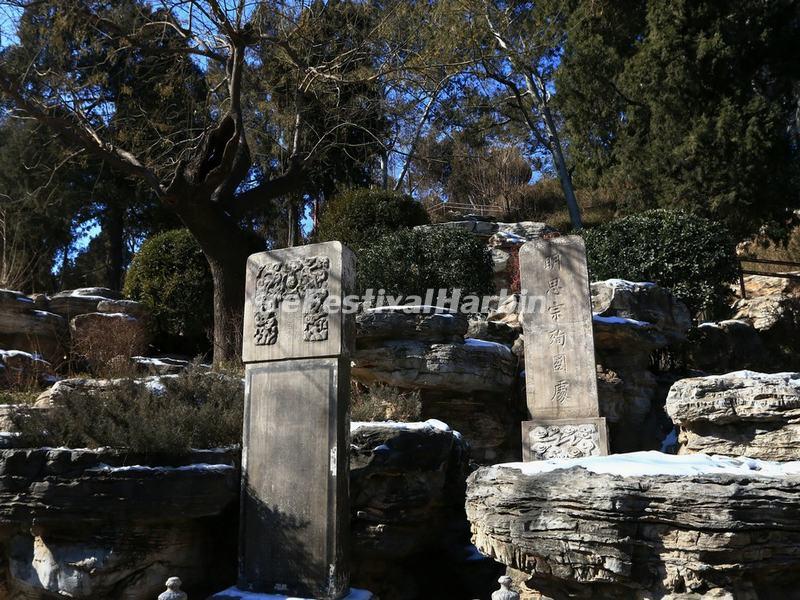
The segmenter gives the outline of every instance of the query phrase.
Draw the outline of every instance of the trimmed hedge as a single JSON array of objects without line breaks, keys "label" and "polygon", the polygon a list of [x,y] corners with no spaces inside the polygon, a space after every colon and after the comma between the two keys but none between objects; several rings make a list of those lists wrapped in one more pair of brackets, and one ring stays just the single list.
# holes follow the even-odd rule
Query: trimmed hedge
[{"label": "trimmed hedge", "polygon": [[680,210],[657,209],[618,219],[609,223],[584,231],[590,272],[593,280],[619,278],[637,281],[651,281],[670,289],[689,306],[693,313],[722,307],[730,293],[729,285],[738,277],[738,264],[734,243],[726,228],[720,223]]},{"label": "trimmed hedge", "polygon": [[124,293],[129,297],[143,303],[151,312],[151,324],[155,344],[159,350],[194,355],[207,352],[211,346],[209,336],[213,328],[213,284],[209,267],[199,245],[187,229],[179,229],[158,234],[146,240],[134,257],[125,279]]},{"label": "trimmed hedge", "polygon": [[360,252],[357,272],[360,292],[370,288],[376,290],[383,289],[388,294],[416,295],[424,298],[427,290],[447,290],[460,289],[463,294],[489,294],[493,292],[493,265],[490,252],[484,242],[469,232],[456,227],[435,226],[421,229],[405,229],[386,234]]},{"label": "trimmed hedge", "polygon": [[352,189],[337,195],[323,208],[316,235],[318,241],[340,241],[355,252],[369,245],[383,234],[403,228],[409,228],[430,223],[429,216],[422,205],[408,196],[392,191],[368,189]]}]

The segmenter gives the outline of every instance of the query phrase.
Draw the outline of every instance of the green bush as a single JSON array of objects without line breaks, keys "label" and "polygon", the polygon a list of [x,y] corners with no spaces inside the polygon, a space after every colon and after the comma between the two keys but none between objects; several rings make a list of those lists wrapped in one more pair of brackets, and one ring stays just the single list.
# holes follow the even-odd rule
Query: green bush
[{"label": "green bush", "polygon": [[424,298],[427,290],[447,290],[460,289],[463,294],[488,294],[493,292],[493,265],[490,252],[484,242],[472,234],[458,227],[432,226],[420,229],[405,229],[385,234],[360,253],[357,272],[360,291],[368,289],[378,290],[383,289],[388,294],[417,295]]},{"label": "green bush", "polygon": [[146,240],[134,257],[126,276],[124,292],[128,297],[141,302],[150,310],[154,343],[159,350],[194,355],[208,351],[210,347],[209,336],[213,326],[213,283],[207,262],[198,244],[187,229],[179,229],[158,234]]},{"label": "green bush", "polygon": [[701,310],[712,310],[722,307],[730,293],[729,284],[736,280],[738,273],[738,263],[732,239],[722,224],[679,210],[657,209],[630,216],[584,231],[590,272],[594,280],[620,278],[637,281],[652,281],[671,290],[695,313]]},{"label": "green bush", "polygon": [[241,443],[244,386],[239,376],[201,370],[195,366],[176,376],[160,378],[160,386],[147,385],[140,380],[130,379],[118,380],[106,390],[93,393],[70,391],[57,401],[52,409],[44,410],[32,408],[18,410],[12,418],[20,434],[20,443],[27,447],[104,447],[123,448],[135,453],[152,454],[185,454],[192,448],[213,448]]},{"label": "green bush", "polygon": [[342,193],[332,199],[325,207],[320,217],[317,234],[318,241],[340,241],[353,250],[357,251],[371,244],[373,240],[388,232],[430,223],[430,219],[422,204],[405,195],[393,191],[369,189],[353,189]]}]

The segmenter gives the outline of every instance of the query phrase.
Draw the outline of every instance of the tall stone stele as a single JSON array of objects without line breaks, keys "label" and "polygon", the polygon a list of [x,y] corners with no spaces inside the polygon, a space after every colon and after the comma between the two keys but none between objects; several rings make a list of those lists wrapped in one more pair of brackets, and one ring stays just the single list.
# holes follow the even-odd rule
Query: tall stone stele
[{"label": "tall stone stele", "polygon": [[253,598],[253,594],[271,594],[328,600],[335,600],[349,595],[349,500],[348,496],[349,374],[354,332],[354,316],[339,309],[345,296],[352,294],[355,272],[354,255],[337,241],[251,255],[248,261],[244,321],[243,359],[246,369],[239,573],[237,587],[213,596],[217,599]]},{"label": "tall stone stele", "polygon": [[571,458],[608,454],[606,419],[600,418],[593,336],[591,300],[584,241],[580,236],[563,236],[550,239],[536,239],[523,245],[519,254],[521,285],[523,292],[522,318],[525,340],[526,397],[530,420],[522,423],[523,461],[555,458]]}]

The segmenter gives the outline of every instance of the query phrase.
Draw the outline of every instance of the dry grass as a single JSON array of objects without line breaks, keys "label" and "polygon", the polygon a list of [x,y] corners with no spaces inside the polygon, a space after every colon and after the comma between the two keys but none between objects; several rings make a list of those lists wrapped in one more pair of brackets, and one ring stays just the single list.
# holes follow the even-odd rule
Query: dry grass
[{"label": "dry grass", "polygon": [[128,357],[144,354],[147,348],[147,329],[141,321],[132,317],[126,320],[118,319],[111,323],[109,317],[101,317],[91,314],[77,316],[73,329],[71,354],[95,376],[106,378],[133,376],[133,368]]},{"label": "dry grass", "polygon": [[134,379],[127,379],[105,392],[93,394],[69,393],[52,409],[19,411],[14,417],[15,425],[20,432],[23,445],[31,447],[46,446],[87,447],[91,448],[109,446],[146,454],[184,454],[192,448],[209,448],[238,444],[241,440],[243,405],[243,385],[240,378],[217,372],[207,372],[194,365],[178,376],[161,378],[161,389],[153,390]]},{"label": "dry grass", "polygon": [[368,388],[361,384],[353,382],[351,386],[351,420],[356,421],[396,421],[403,422],[416,421],[421,418],[421,406],[419,391],[402,391],[393,387],[378,383],[372,385]]}]

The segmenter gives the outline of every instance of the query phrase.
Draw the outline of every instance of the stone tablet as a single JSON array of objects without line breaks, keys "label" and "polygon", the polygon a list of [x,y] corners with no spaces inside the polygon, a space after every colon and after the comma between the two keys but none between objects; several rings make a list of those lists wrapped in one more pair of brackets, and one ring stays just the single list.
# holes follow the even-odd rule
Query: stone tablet
[{"label": "stone tablet", "polygon": [[[337,241],[251,255],[247,263],[247,278],[244,315],[243,359],[244,363],[307,357],[349,355],[354,339],[354,322],[351,314],[348,320],[339,308],[345,296],[351,293],[355,275],[355,260],[351,251]],[[332,310],[325,310],[326,301]]]},{"label": "stone tablet", "polygon": [[[238,591],[334,600],[347,595],[349,587],[349,555],[348,443],[350,359],[355,317],[340,310],[343,296],[352,292],[355,272],[353,254],[336,241],[252,255],[248,261],[243,354],[246,365],[245,409],[242,466],[243,478]],[[230,590],[215,598],[232,598]]]},{"label": "stone tablet", "polygon": [[[526,393],[528,411],[534,423],[523,423],[523,446],[526,457],[536,460],[541,453],[532,451],[528,438],[533,433],[539,435],[549,431],[537,444],[541,451],[547,443],[553,448],[548,454],[565,454],[570,457],[607,454],[607,438],[604,419],[600,419],[593,337],[591,301],[584,241],[578,236],[563,236],[548,240],[538,238],[523,245],[519,254],[521,285],[523,292],[522,320],[526,340],[525,347]],[[596,430],[590,442],[588,437],[578,439],[573,427],[579,423],[587,424],[579,430],[585,433],[593,426]]]}]

